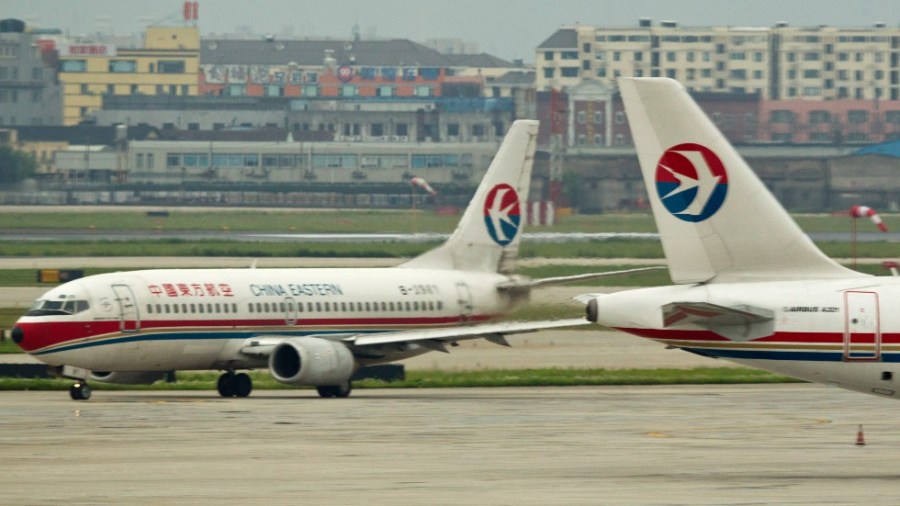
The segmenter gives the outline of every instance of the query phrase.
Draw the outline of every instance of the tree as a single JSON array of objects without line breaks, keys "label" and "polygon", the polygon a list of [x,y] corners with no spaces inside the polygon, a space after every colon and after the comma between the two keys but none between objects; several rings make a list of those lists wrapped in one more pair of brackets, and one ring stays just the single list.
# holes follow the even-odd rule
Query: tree
[{"label": "tree", "polygon": [[34,175],[37,168],[37,163],[31,155],[11,148],[7,146],[0,146],[0,183],[6,184],[19,182]]}]

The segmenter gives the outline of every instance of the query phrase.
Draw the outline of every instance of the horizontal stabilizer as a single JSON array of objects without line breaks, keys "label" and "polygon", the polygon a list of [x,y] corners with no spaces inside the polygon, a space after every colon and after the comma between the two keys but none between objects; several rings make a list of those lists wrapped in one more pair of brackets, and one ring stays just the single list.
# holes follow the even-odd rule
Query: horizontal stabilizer
[{"label": "horizontal stabilizer", "polygon": [[421,344],[430,349],[435,349],[435,342],[447,342],[480,338],[486,338],[491,341],[497,343],[506,335],[531,332],[548,329],[579,326],[589,324],[588,320],[581,318],[526,322],[504,322],[438,329],[409,330],[352,336],[344,339],[347,343],[358,347],[402,343],[410,343]]},{"label": "horizontal stabilizer", "polygon": [[653,266],[651,267],[646,267],[622,270],[590,273],[576,275],[552,277],[537,279],[525,279],[509,281],[498,285],[498,290],[505,291],[510,291],[525,290],[543,286],[556,285],[579,281],[639,273],[654,270],[664,269],[664,266]]},{"label": "horizontal stabilizer", "polygon": [[743,305],[732,307],[727,307],[704,302],[674,302],[662,306],[663,321],[664,326],[668,328],[691,324],[705,328],[734,341],[745,341],[767,336],[772,334],[774,330],[774,312],[770,310]]}]

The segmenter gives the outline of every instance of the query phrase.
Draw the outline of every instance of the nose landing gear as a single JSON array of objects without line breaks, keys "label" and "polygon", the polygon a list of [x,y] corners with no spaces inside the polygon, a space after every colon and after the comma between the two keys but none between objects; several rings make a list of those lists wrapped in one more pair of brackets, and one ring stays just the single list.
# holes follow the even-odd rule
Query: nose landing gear
[{"label": "nose landing gear", "polygon": [[92,390],[88,383],[83,381],[79,381],[70,386],[70,397],[74,400],[89,400],[92,394]]}]

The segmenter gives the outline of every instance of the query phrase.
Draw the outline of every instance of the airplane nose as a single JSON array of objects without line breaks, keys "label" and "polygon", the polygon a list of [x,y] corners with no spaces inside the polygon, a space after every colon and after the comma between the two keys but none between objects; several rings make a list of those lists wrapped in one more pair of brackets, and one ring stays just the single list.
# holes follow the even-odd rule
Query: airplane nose
[{"label": "airplane nose", "polygon": [[24,337],[24,332],[22,328],[15,326],[11,331],[11,338],[14,343],[18,345],[23,341]]}]

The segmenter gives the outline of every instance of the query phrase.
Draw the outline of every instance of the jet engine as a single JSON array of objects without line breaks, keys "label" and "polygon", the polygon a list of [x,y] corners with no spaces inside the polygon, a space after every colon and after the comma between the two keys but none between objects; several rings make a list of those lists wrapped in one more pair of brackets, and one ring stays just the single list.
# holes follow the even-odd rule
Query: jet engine
[{"label": "jet engine", "polygon": [[337,385],[347,382],[355,371],[356,365],[352,352],[342,343],[314,337],[300,337],[286,340],[278,344],[269,357],[269,368],[272,375],[279,382],[296,386],[316,386]]},{"label": "jet engine", "polygon": [[586,305],[586,320],[597,323],[599,316],[599,312],[598,301],[596,297],[590,299]]},{"label": "jet engine", "polygon": [[147,371],[125,372],[93,371],[90,376],[90,380],[109,383],[130,385],[151,384],[166,377],[167,372],[163,371]]}]

